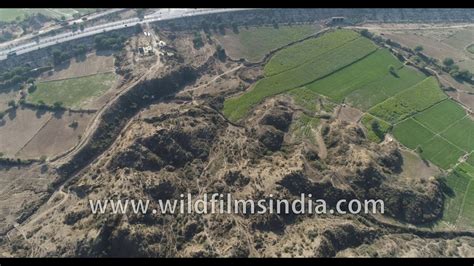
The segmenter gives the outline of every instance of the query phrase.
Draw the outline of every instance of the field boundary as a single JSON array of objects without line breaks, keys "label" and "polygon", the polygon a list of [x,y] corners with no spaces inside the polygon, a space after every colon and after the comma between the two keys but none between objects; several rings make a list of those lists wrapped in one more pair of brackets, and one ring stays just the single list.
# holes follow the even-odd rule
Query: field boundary
[{"label": "field boundary", "polygon": [[86,77],[90,77],[92,76],[104,74],[113,73],[115,74],[115,71],[113,70],[109,70],[111,71],[97,72],[99,73],[85,75],[73,77],[66,78],[62,78],[49,80],[40,81],[37,83],[46,83],[58,81],[63,81],[73,79],[77,79]]}]

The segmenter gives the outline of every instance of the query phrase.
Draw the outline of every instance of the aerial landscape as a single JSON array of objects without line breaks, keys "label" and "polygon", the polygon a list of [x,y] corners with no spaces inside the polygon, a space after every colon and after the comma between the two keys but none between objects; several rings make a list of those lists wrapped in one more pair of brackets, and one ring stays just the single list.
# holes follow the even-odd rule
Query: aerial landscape
[{"label": "aerial landscape", "polygon": [[[291,9],[93,8],[0,8],[0,258],[40,257],[474,257],[474,9]],[[312,204],[325,203],[322,213],[295,211],[295,205],[305,209],[304,198]],[[214,205],[229,201],[238,198],[243,208],[231,206]],[[274,199],[288,199],[283,211],[272,203]],[[137,201],[146,202],[147,211],[134,210]],[[188,196],[206,201],[183,203]]]}]

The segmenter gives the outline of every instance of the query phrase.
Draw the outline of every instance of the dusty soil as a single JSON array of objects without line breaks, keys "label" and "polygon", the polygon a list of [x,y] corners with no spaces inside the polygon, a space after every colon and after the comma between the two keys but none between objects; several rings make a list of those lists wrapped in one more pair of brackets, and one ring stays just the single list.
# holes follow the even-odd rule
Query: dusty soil
[{"label": "dusty soil", "polygon": [[0,141],[0,151],[6,155],[4,156],[14,157],[21,148],[28,143],[29,140],[34,137],[47,122],[52,118],[53,114],[50,112],[37,111],[28,109],[17,108],[15,112],[11,112],[4,117],[4,122],[1,122],[0,131],[0,137],[3,141]]},{"label": "dusty soil", "polygon": [[[70,113],[66,112],[60,117],[53,116],[47,123],[28,143],[25,147],[18,152],[18,156],[29,158],[37,158],[43,155],[51,157],[67,150],[73,147],[78,142],[79,138],[84,131],[92,117],[94,114],[76,113]],[[78,126],[74,128],[70,125],[74,122],[78,122]]]},{"label": "dusty soil", "polygon": [[0,111],[3,111],[9,108],[8,103],[9,101],[14,100],[17,102],[20,98],[20,94],[19,90],[9,90],[11,91],[3,92],[5,91],[0,92]]},{"label": "dusty soil", "polygon": [[95,53],[89,53],[84,60],[79,60],[75,58],[71,59],[70,63],[61,65],[55,68],[54,71],[44,73],[39,80],[42,81],[46,81],[64,79],[86,76],[102,73],[110,72],[114,71],[114,57],[108,53],[102,55]]},{"label": "dusty soil", "polygon": [[364,113],[359,110],[355,108],[345,105],[343,106],[341,106],[338,112],[338,116],[337,118],[343,121],[344,121],[351,123],[357,123],[362,116],[363,114]]},{"label": "dusty soil", "polygon": [[474,35],[473,24],[443,24],[367,24],[363,26],[374,32],[382,35],[412,49],[419,45],[423,46],[423,53],[429,56],[437,59],[441,62],[444,58],[449,57],[453,58],[458,65],[462,68],[474,71],[474,56],[465,49],[474,40],[473,33]]}]

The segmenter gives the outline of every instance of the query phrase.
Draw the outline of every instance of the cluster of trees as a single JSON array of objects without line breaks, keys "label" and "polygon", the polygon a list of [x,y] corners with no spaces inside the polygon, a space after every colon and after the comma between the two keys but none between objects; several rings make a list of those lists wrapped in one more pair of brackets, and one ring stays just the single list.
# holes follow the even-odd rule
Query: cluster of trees
[{"label": "cluster of trees", "polygon": [[222,46],[218,45],[216,48],[216,57],[221,61],[225,61],[226,59],[226,54],[225,50]]},{"label": "cluster of trees", "polygon": [[8,31],[2,30],[2,32],[0,34],[0,42],[5,42],[10,40],[14,37],[12,33]]},{"label": "cluster of trees", "polygon": [[198,49],[204,46],[204,42],[203,41],[200,33],[199,32],[195,32],[194,35],[193,41],[193,45],[195,49]]},{"label": "cluster of trees", "polygon": [[449,73],[453,78],[464,81],[468,82],[472,82],[472,79],[473,75],[470,71],[466,70],[461,70],[458,65],[456,65],[453,59],[448,57],[443,60],[443,70]]},{"label": "cluster of trees", "polygon": [[67,51],[61,50],[57,48],[54,48],[51,53],[53,58],[53,62],[55,66],[73,57],[76,57],[85,56],[88,50],[88,49],[84,44],[80,44],[80,45],[73,46],[72,48]]},{"label": "cluster of trees", "polygon": [[32,68],[28,66],[19,66],[11,69],[5,69],[4,71],[0,73],[0,83],[2,83],[8,86],[11,85],[20,83],[28,79],[30,76]]},{"label": "cluster of trees", "polygon": [[52,50],[52,54],[53,60],[54,65],[57,65],[71,58],[71,56],[69,52],[61,50],[57,48],[55,48]]},{"label": "cluster of trees", "polygon": [[98,50],[119,50],[123,48],[125,43],[126,39],[124,36],[113,33],[114,34],[107,35],[103,34],[97,35],[94,39],[95,44],[95,48]]}]

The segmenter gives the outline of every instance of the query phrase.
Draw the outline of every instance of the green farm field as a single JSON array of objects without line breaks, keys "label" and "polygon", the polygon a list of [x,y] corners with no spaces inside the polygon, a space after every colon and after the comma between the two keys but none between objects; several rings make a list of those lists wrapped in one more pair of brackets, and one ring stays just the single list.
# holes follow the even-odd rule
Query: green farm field
[{"label": "green farm field", "polygon": [[99,96],[113,85],[115,81],[115,73],[105,73],[103,74],[98,74],[90,76],[60,80],[43,82],[37,83],[37,88],[33,93],[29,95],[27,100],[34,103],[38,103],[41,101],[48,105],[52,105],[56,102],[62,102],[65,107],[76,108],[80,107],[83,102],[91,98]]},{"label": "green farm field", "polygon": [[418,112],[420,112],[441,101],[447,98],[447,97],[441,90],[438,83],[434,77],[429,77],[412,87],[401,92],[370,109],[369,113],[391,123],[396,123]]},{"label": "green farm field", "polygon": [[421,145],[421,157],[426,159],[430,161],[440,167],[444,169],[448,169],[452,167],[465,152],[461,150],[455,146],[451,144],[441,137],[435,135],[435,137]]},{"label": "green farm field", "polygon": [[253,106],[259,103],[267,97],[275,95],[289,90],[295,88],[303,86],[313,81],[328,75],[339,69],[348,65],[376,51],[376,46],[366,38],[359,38],[339,47],[322,54],[314,59],[282,73],[261,79],[255,84],[251,90],[240,96],[226,100],[224,104],[224,113],[231,121],[236,121],[247,115]]},{"label": "green farm field", "polygon": [[456,103],[451,100],[445,100],[414,116],[414,119],[436,133],[438,133],[444,130],[457,121],[461,119],[466,116],[466,112],[464,110],[460,105]]},{"label": "green farm field", "polygon": [[474,175],[474,167],[466,163],[462,163],[449,174],[446,178],[446,183],[452,191],[446,195],[445,208],[441,222],[456,226],[457,229],[472,229],[474,226],[474,208],[471,207],[474,206],[474,187],[473,183]]},{"label": "green farm field", "polygon": [[380,78],[365,84],[356,90],[347,95],[346,102],[353,106],[365,111],[400,92],[413,86],[427,77],[424,74],[409,67],[405,66],[396,71],[397,77],[390,73]]},{"label": "green farm field", "polygon": [[398,60],[386,49],[380,49],[367,57],[324,78],[307,85],[308,88],[316,92],[324,95],[336,102],[341,102],[350,93],[365,86],[366,84],[390,74],[389,70],[389,66],[393,66],[395,68],[400,68],[403,64]]},{"label": "green farm field", "polygon": [[461,148],[469,152],[474,150],[474,121],[468,116],[467,116],[454,124],[447,129],[441,133],[442,136]]},{"label": "green farm field", "polygon": [[291,26],[279,26],[278,28],[266,26],[258,27],[240,28],[238,33],[227,33],[224,35],[219,35],[218,38],[226,50],[226,51],[230,57],[238,59],[243,58],[250,62],[257,62],[262,60],[264,56],[273,50],[284,46],[290,43],[300,40],[313,34],[320,30],[322,28],[317,25],[295,25]]},{"label": "green farm field", "polygon": [[415,149],[419,145],[423,144],[427,141],[434,137],[434,134],[424,127],[417,121],[411,118],[409,118],[398,124],[394,126],[393,133],[396,139],[402,143],[402,144],[411,149]]},{"label": "green farm field", "polygon": [[287,71],[304,63],[315,59],[331,50],[336,49],[346,43],[361,37],[358,33],[348,30],[340,30],[332,32],[326,33],[319,37],[306,40],[306,41],[293,45],[276,53],[265,66],[264,71],[266,76],[270,76]]}]

